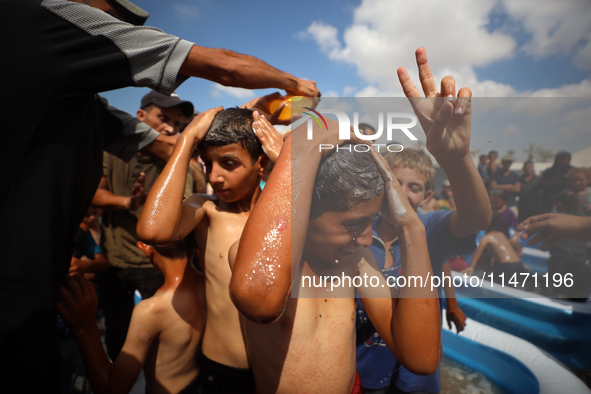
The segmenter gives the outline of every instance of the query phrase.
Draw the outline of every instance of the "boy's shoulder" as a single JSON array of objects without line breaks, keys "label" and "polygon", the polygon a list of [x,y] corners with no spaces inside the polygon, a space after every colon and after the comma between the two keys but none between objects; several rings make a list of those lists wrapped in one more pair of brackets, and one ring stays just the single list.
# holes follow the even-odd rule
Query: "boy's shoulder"
[{"label": "boy's shoulder", "polygon": [[151,297],[141,301],[134,307],[131,319],[142,327],[147,331],[152,333],[157,332],[161,329],[160,324],[163,320],[162,318],[165,313],[166,304],[158,292]]}]

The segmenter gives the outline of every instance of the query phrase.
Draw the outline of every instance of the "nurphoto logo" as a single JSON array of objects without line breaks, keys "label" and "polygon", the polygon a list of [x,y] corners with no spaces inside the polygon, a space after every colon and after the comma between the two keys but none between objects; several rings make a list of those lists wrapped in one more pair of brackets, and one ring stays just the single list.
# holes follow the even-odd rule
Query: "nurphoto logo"
[{"label": "nurphoto logo", "polygon": [[[378,113],[378,126],[375,134],[364,135],[359,128],[359,112],[353,112],[353,131],[358,138],[365,141],[375,141],[381,137],[385,129],[386,133],[386,141],[394,141],[394,133],[400,131],[413,142],[418,140],[410,130],[418,124],[418,118],[414,114],[399,112],[387,112],[385,117],[383,112]],[[312,118],[320,125],[322,130],[321,118],[325,125],[327,129],[327,124],[322,114],[334,114],[337,118],[339,129],[339,139],[344,140],[350,140],[351,122],[349,117],[344,111],[332,109],[325,109],[317,111],[305,108],[314,112],[317,116],[310,113],[303,112],[311,117],[307,123],[307,136],[308,140],[312,140],[313,136],[313,129]],[[385,143],[380,144],[370,144],[379,151],[381,146],[385,147],[389,152],[399,152],[403,150],[403,146],[396,143],[391,144]],[[370,145],[358,144],[352,148],[357,152],[366,152],[370,150]],[[319,144],[319,150],[328,149],[336,149],[332,144]],[[351,146],[341,147],[351,151]],[[337,145],[336,150],[340,149]]]}]

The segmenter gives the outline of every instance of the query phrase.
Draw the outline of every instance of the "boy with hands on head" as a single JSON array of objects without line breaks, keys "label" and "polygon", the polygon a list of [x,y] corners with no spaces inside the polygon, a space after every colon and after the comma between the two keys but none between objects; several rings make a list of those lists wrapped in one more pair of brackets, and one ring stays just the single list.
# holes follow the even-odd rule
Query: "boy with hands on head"
[{"label": "boy with hands on head", "polygon": [[[313,124],[313,138],[307,141],[305,124],[294,131],[287,138],[268,182],[244,229],[239,245],[232,245],[229,261],[234,264],[230,290],[232,299],[241,313],[248,352],[258,392],[328,392],[349,393],[357,386],[355,368],[355,288],[345,286],[333,293],[330,282],[322,286],[305,287],[306,277],[375,277],[379,282],[375,288],[357,288],[368,315],[388,347],[404,365],[415,373],[428,374],[435,372],[440,358],[441,324],[437,294],[428,287],[404,287],[399,292],[388,287],[373,256],[367,247],[371,245],[371,224],[379,209],[397,231],[401,247],[403,275],[425,278],[432,275],[425,237],[425,229],[392,173],[379,154],[343,149],[319,152],[319,144],[339,146],[337,121],[328,121],[328,130],[321,130]],[[433,112],[429,133],[441,134],[451,116],[452,108]],[[353,142],[362,142],[352,134]]]},{"label": "boy with hands on head", "polygon": [[[230,300],[228,290],[231,274],[228,262],[228,251],[231,245],[238,240],[260,192],[259,184],[269,159],[262,151],[274,152],[276,148],[261,144],[253,131],[253,112],[247,109],[233,108],[223,110],[219,107],[204,112],[196,117],[187,127],[181,136],[170,159],[149,194],[137,228],[139,238],[151,244],[164,245],[186,236],[194,231],[206,281],[207,318],[200,357],[202,367],[198,387],[204,392],[253,392],[254,382],[250,370],[237,310]],[[196,147],[205,165],[207,179],[216,195],[194,194],[183,201],[183,189],[189,162]],[[257,115],[256,129],[259,123],[264,126],[265,141],[276,141],[276,137],[269,137],[273,130],[269,129],[266,119]]]}]

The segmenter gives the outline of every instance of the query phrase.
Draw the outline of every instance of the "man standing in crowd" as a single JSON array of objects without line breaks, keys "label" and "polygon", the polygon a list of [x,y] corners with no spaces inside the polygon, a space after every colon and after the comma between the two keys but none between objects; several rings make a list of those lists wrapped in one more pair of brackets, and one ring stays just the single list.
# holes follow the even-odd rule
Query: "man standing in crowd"
[{"label": "man standing in crowd", "polygon": [[89,205],[100,179],[103,148],[128,161],[139,150],[165,159],[172,148],[171,141],[135,118],[111,108],[97,97],[97,93],[129,86],[149,87],[168,95],[190,76],[208,79],[225,85],[253,89],[270,87],[305,96],[320,96],[315,83],[297,78],[253,57],[221,49],[201,47],[153,28],[140,26],[147,18],[147,13],[126,0],[61,0],[2,0],[0,4],[0,27],[4,41],[0,70],[4,77],[0,109],[19,121],[16,132],[4,133],[2,163],[5,190],[0,197],[1,274],[0,279],[0,373],[5,391],[12,392],[25,381],[28,392],[54,392],[59,386],[59,367],[56,330],[56,307],[60,282],[67,271],[75,232]]},{"label": "man standing in crowd", "polygon": [[500,189],[505,191],[507,198],[506,205],[517,215],[517,202],[516,198],[521,190],[521,184],[519,176],[517,174],[510,170],[513,160],[511,156],[504,156],[501,161],[501,168],[492,176],[491,189]]},{"label": "man standing in crowd", "polygon": [[540,187],[542,191],[541,212],[545,213],[553,211],[555,203],[555,197],[564,189],[568,188],[569,184],[566,174],[574,167],[570,166],[571,155],[568,151],[559,151],[555,156],[553,166],[547,169],[542,173],[540,181]]}]

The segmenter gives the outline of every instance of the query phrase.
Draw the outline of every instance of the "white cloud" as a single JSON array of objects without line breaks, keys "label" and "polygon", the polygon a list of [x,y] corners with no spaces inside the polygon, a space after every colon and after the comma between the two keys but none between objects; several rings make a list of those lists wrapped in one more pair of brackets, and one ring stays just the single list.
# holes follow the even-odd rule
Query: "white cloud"
[{"label": "white cloud", "polygon": [[337,37],[338,31],[334,26],[328,25],[321,22],[314,22],[307,28],[307,35],[311,36],[316,42],[320,46],[321,50],[327,53],[332,58],[331,54],[340,51],[341,47],[340,43]]},{"label": "white cloud", "polygon": [[537,58],[558,54],[573,55],[580,58],[576,63],[580,68],[591,69],[591,62],[589,58],[589,42],[591,30],[591,2],[583,0],[542,1],[536,0],[502,0],[504,9],[512,18],[521,23],[526,33],[532,37],[523,47],[523,51]]},{"label": "white cloud", "polygon": [[219,98],[225,96],[229,96],[240,99],[245,99],[254,98],[255,94],[252,90],[240,88],[230,87],[225,86],[218,84],[213,84],[210,92],[211,96],[215,98]]},{"label": "white cloud", "polygon": [[589,79],[585,79],[577,84],[571,84],[562,86],[558,88],[548,89],[542,89],[531,92],[527,91],[522,93],[522,96],[539,97],[591,97],[591,82]]},{"label": "white cloud", "polygon": [[[438,0],[363,0],[353,13],[353,21],[341,34],[336,27],[320,21],[313,22],[303,34],[312,38],[329,59],[353,65],[366,85],[355,89],[355,97],[403,96],[396,74],[396,69],[401,65],[407,69],[414,82],[418,85],[418,73],[413,52],[420,46],[425,47],[437,82],[447,75],[454,75],[458,87],[469,86],[475,97],[500,97],[591,96],[591,85],[590,80],[557,88],[521,92],[512,86],[492,80],[479,80],[474,68],[489,65],[496,61],[512,58],[520,50],[535,58],[558,54],[569,55],[568,61],[584,69],[591,69],[591,2],[587,0],[544,1],[534,0],[484,0],[480,1],[460,0],[451,3]],[[491,31],[491,14],[506,12],[510,20],[499,19],[504,25],[497,26]],[[512,35],[516,29],[525,33],[526,41],[519,49],[517,41]],[[348,88],[342,91],[347,94],[354,92]],[[509,25],[515,22],[519,27]]]},{"label": "white cloud", "polygon": [[488,21],[487,16],[495,5],[495,0],[475,1],[462,0],[455,2],[451,13],[449,3],[436,0],[426,0],[421,2],[400,0],[364,0],[354,13],[353,24],[344,31],[342,44],[338,38],[338,32],[335,27],[321,22],[313,22],[306,31],[316,42],[320,48],[331,59],[354,65],[357,69],[360,76],[370,85],[387,94],[401,95],[395,71],[399,65],[405,65],[409,72],[415,69],[414,50],[420,46],[426,46],[431,64],[445,64],[452,71],[459,71],[467,65],[472,66],[485,65],[496,60],[512,57],[516,45],[515,40],[509,35],[499,32],[488,32],[486,28]]},{"label": "white cloud", "polygon": [[339,97],[339,96],[338,92],[334,91],[325,91],[327,92],[323,92],[322,95],[324,97]]},{"label": "white cloud", "polygon": [[343,96],[345,96],[345,97],[353,95],[354,93],[357,89],[356,87],[346,86],[343,89]]}]

